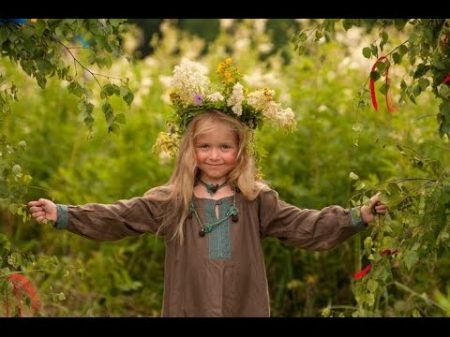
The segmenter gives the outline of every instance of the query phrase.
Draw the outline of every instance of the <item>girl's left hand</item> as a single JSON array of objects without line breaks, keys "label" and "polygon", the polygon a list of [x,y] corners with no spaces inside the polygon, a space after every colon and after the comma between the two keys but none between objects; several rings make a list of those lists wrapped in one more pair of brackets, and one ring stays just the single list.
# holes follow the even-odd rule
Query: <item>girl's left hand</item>
[{"label": "girl's left hand", "polygon": [[365,205],[361,207],[361,216],[363,221],[368,224],[373,221],[375,215],[380,214],[385,214],[388,209],[387,205],[381,202],[380,199],[380,192],[378,192],[378,193],[371,197],[368,205]]}]

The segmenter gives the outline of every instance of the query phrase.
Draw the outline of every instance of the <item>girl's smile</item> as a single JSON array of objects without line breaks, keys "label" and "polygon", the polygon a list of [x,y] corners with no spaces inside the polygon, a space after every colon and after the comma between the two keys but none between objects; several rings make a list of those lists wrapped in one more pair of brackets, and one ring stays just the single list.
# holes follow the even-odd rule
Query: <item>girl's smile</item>
[{"label": "girl's smile", "polygon": [[225,124],[221,123],[215,123],[210,130],[197,136],[194,142],[197,166],[201,172],[201,178],[208,183],[221,183],[225,180],[228,173],[234,169],[236,165],[236,160],[238,149],[237,135]]}]

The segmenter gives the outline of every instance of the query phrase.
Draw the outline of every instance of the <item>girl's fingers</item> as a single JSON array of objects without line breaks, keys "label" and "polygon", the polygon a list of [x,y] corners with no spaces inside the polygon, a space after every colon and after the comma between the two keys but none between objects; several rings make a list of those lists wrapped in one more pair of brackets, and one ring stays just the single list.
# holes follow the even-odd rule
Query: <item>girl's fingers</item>
[{"label": "girl's fingers", "polygon": [[383,212],[383,213],[387,211],[387,206],[385,205],[379,205],[381,206],[376,206],[377,213],[378,212]]},{"label": "girl's fingers", "polygon": [[44,211],[42,207],[37,206],[33,206],[29,208],[30,213],[33,213],[31,214],[38,212]]},{"label": "girl's fingers", "polygon": [[27,205],[29,208],[34,207],[43,207],[44,205],[44,203],[40,201],[30,201],[30,203],[29,201]]},{"label": "girl's fingers", "polygon": [[37,218],[38,217],[44,217],[44,218],[46,217],[46,213],[41,211],[39,212],[37,212],[33,214],[33,217]]},{"label": "girl's fingers", "polygon": [[40,223],[44,223],[44,225],[47,221],[46,217],[45,216],[45,215],[41,216],[36,217],[36,221]]},{"label": "girl's fingers", "polygon": [[378,214],[382,214],[386,213],[387,209],[387,206],[379,201],[374,205],[373,209],[372,207],[372,212],[374,215]]}]

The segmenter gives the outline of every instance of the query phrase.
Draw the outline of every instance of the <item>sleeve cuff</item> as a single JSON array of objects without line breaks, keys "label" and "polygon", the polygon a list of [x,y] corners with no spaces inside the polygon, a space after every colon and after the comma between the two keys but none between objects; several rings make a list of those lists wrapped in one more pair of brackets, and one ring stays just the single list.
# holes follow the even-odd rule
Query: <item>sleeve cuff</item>
[{"label": "sleeve cuff", "polygon": [[68,213],[67,206],[65,205],[60,204],[56,204],[57,210],[57,220],[54,225],[55,228],[58,229],[63,229],[67,228],[68,224]]},{"label": "sleeve cuff", "polygon": [[359,232],[366,229],[367,228],[367,224],[362,220],[361,213],[361,208],[359,207],[355,207],[350,209],[352,224],[352,225],[358,233]]}]

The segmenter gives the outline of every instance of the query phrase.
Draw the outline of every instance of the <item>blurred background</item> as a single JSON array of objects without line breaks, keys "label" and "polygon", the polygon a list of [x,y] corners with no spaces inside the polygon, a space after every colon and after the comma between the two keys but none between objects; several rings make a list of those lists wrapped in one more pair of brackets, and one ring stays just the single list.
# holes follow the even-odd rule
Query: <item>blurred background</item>
[{"label": "blurred background", "polygon": [[[314,35],[316,39],[300,50],[295,47],[295,38],[300,31],[312,32],[322,20],[266,19],[132,19],[125,22],[127,28],[118,39],[122,53],[113,56],[108,64],[91,64],[94,59],[89,50],[95,42],[94,26],[79,38],[64,43],[71,46],[61,57],[70,66],[76,57],[88,70],[80,66],[67,70],[90,94],[91,112],[74,92],[67,75],[49,77],[44,88],[10,57],[0,57],[1,90],[10,90],[13,82],[19,98],[8,103],[1,116],[2,207],[0,217],[0,315],[9,316],[160,316],[163,288],[164,244],[163,239],[148,235],[114,242],[98,243],[32,221],[23,208],[27,201],[43,197],[62,204],[107,203],[142,195],[150,188],[166,182],[173,168],[173,159],[152,150],[158,133],[167,130],[166,123],[172,112],[167,98],[173,67],[185,58],[205,64],[213,77],[218,63],[231,56],[240,69],[246,84],[252,88],[272,87],[282,105],[294,109],[298,126],[291,134],[265,126],[255,134],[263,178],[287,201],[302,208],[321,208],[333,204],[349,207],[362,204],[374,191],[381,191],[391,210],[390,216],[378,218],[368,230],[329,252],[310,252],[287,246],[273,239],[263,241],[270,289],[272,316],[448,316],[450,312],[450,284],[449,227],[450,183],[448,169],[450,162],[448,137],[439,133],[439,101],[429,86],[423,84],[415,105],[401,90],[402,80],[413,86],[408,68],[392,63],[389,73],[391,94],[398,110],[389,113],[384,98],[383,78],[376,82],[379,110],[373,110],[368,86],[370,73],[377,57],[363,54],[363,49],[380,38],[376,20],[362,20],[358,26],[345,29],[338,22],[332,34]],[[21,296],[8,276],[18,272],[26,276],[39,296],[39,309],[33,310],[33,296],[25,292]],[[383,44],[385,51],[393,50],[410,36],[411,28],[397,29],[385,26],[390,38]],[[109,97],[102,89],[106,81],[119,84],[125,82],[120,95]],[[106,97],[113,112],[120,117],[112,124],[102,102]],[[21,31],[0,27],[0,42]],[[352,276],[370,263],[373,269],[360,280]],[[126,102],[120,97],[127,88],[133,93],[132,102]],[[66,32],[55,30],[62,38]]]}]

